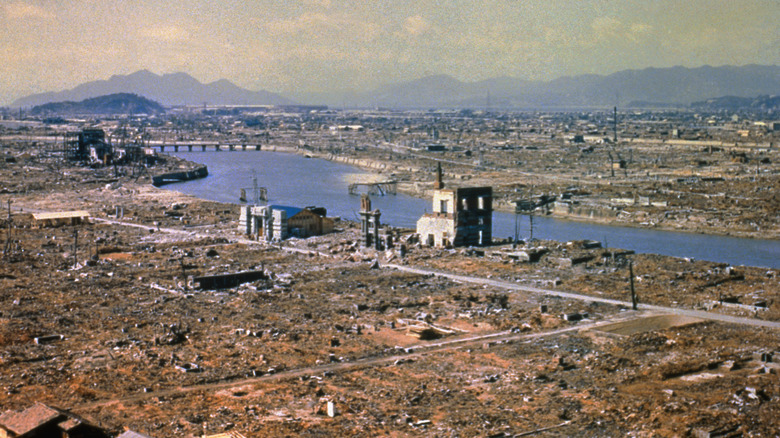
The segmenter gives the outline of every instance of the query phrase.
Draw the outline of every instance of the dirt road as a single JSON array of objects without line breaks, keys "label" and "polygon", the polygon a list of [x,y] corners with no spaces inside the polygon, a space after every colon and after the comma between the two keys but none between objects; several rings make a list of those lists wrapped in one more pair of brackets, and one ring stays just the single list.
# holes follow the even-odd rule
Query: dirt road
[{"label": "dirt road", "polygon": [[[503,281],[471,276],[466,276],[449,273],[394,264],[385,264],[384,267],[424,275],[435,275],[447,278],[457,282],[470,283],[482,285],[488,285],[505,289],[545,295],[590,302],[596,302],[620,306],[631,307],[631,302],[602,298],[581,294],[519,285]],[[710,312],[646,304],[639,304],[637,309],[646,310],[651,310],[693,317],[715,321],[759,327],[764,327],[776,329],[780,329],[780,322],[767,321],[750,318],[738,317]]]}]

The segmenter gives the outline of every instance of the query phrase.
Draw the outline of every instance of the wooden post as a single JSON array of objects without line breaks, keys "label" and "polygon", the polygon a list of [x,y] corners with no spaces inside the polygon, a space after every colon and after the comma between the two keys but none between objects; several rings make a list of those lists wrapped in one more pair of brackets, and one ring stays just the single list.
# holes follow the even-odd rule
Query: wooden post
[{"label": "wooden post", "polygon": [[637,310],[638,305],[637,300],[636,294],[635,293],[634,282],[633,265],[633,261],[629,262],[630,284],[630,290],[633,310]]},{"label": "wooden post", "polygon": [[11,210],[11,203],[12,203],[11,199],[8,199],[8,204],[7,235],[6,243],[4,249],[3,254],[4,258],[8,256],[11,249],[12,241],[12,232],[13,224]]},{"label": "wooden post", "polygon": [[184,261],[184,257],[183,256],[180,260],[181,268],[184,281],[184,288],[187,289],[188,289],[187,279],[186,268]]}]

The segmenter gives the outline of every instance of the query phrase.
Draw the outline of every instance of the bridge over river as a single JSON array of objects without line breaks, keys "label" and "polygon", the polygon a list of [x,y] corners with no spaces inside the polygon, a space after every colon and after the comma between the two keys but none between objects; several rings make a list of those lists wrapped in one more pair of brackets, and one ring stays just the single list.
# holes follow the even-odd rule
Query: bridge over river
[{"label": "bridge over river", "polygon": [[248,143],[229,141],[191,140],[193,141],[177,141],[173,142],[153,141],[147,143],[146,147],[157,149],[161,152],[196,152],[219,151],[260,151],[262,148],[260,143]]}]

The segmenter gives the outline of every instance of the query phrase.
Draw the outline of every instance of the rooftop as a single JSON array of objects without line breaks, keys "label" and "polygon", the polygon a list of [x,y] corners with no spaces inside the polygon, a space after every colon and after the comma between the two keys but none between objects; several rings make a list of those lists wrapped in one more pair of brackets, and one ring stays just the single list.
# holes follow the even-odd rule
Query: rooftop
[{"label": "rooftop", "polygon": [[45,405],[37,402],[36,404],[20,412],[9,411],[0,416],[0,427],[12,432],[17,435],[23,435],[45,424],[55,420],[61,416],[60,412]]}]

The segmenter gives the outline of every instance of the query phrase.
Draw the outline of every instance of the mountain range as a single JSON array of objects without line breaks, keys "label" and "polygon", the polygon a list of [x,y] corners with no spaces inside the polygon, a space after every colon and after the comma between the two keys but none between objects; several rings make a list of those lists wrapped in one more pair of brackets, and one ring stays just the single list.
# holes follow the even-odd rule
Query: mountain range
[{"label": "mountain range", "polygon": [[726,96],[718,98],[709,99],[705,101],[693,102],[691,105],[692,108],[699,108],[714,111],[722,110],[725,111],[735,111],[743,109],[766,111],[780,111],[780,95],[774,96],[763,95],[754,98],[748,97],[744,97]]},{"label": "mountain range", "polygon": [[165,106],[214,104],[231,105],[281,105],[292,104],[292,101],[277,94],[266,91],[250,91],[239,87],[224,79],[206,84],[200,82],[186,73],[178,73],[157,75],[147,70],[143,70],[127,75],[116,75],[107,80],[100,80],[82,84],[70,90],[37,94],[21,98],[12,103],[10,107],[30,107],[52,102],[79,101],[100,96],[121,93],[132,93],[155,101]]},{"label": "mountain range", "polygon": [[[352,93],[343,95],[319,96],[323,100],[328,99],[337,105],[360,107],[419,108],[479,108],[554,109],[646,106],[639,102],[654,102],[666,106],[687,106],[691,103],[727,95],[742,97],[780,94],[780,66],[747,65],[739,67],[728,66],[718,67],[705,66],[691,69],[682,67],[622,71],[609,75],[583,75],[559,78],[548,82],[523,80],[503,77],[476,82],[463,82],[446,75],[431,76],[416,80],[382,87],[367,93]],[[302,100],[309,100],[304,96],[296,96]]]},{"label": "mountain range", "polygon": [[[379,107],[398,108],[549,109],[562,109],[645,106],[687,106],[692,103],[724,96],[751,97],[762,95],[780,95],[780,66],[747,65],[743,66],[649,68],[641,70],[627,70],[608,75],[583,75],[562,77],[551,81],[531,81],[508,77],[502,77],[476,82],[463,82],[446,75],[430,76],[411,81],[387,85],[365,92],[297,93],[293,98],[297,101],[306,104],[364,108]],[[33,95],[15,101],[11,107],[25,107],[60,101],[76,101],[113,93],[135,93],[167,106],[208,104],[237,105],[263,104],[272,105],[287,105],[295,103],[292,99],[266,91],[251,91],[241,88],[226,80],[203,84],[185,73],[157,75],[145,70],[125,76],[114,76],[107,80],[85,83],[71,90]]]}]

